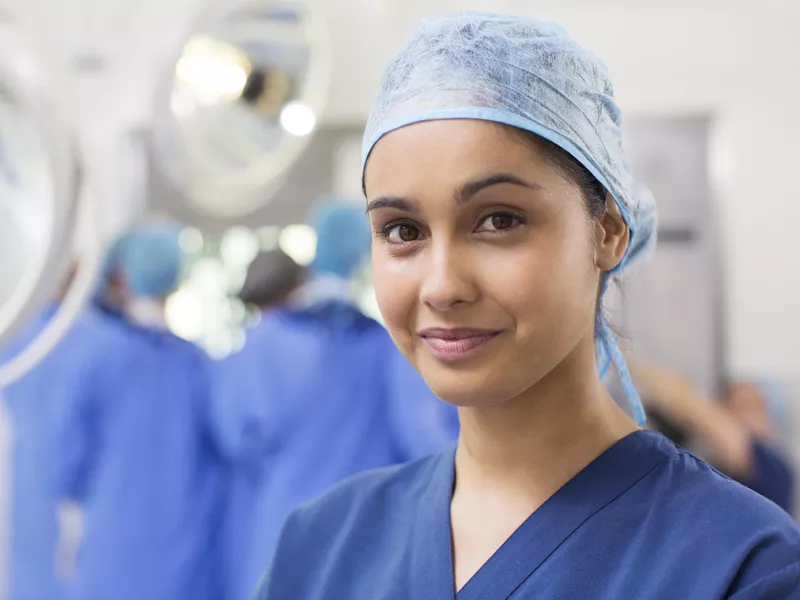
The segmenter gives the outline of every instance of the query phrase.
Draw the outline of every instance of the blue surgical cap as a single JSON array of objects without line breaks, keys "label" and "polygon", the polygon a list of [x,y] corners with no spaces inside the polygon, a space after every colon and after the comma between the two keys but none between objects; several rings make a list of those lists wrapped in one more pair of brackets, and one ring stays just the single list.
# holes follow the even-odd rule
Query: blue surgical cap
[{"label": "blue surgical cap", "polygon": [[311,214],[311,224],[317,235],[317,247],[315,259],[311,267],[315,274],[331,275],[344,279],[350,278],[365,261],[369,254],[371,243],[369,222],[362,207],[355,203],[344,199],[328,198],[322,200]]},{"label": "blue surgical cap", "polygon": [[124,245],[120,262],[120,269],[126,280],[130,293],[137,297],[162,299],[176,288],[180,280],[182,268],[182,258],[177,231],[173,228],[161,227],[137,229],[129,234]]},{"label": "blue surgical cap", "polygon": [[[574,157],[610,192],[630,229],[631,239],[623,260],[608,276],[617,275],[653,247],[656,230],[655,209],[652,194],[637,194],[628,158],[622,147],[621,112],[615,101],[609,71],[599,58],[579,46],[564,29],[555,24],[522,17],[481,13],[463,13],[447,17],[425,20],[415,29],[406,45],[392,60],[385,73],[367,125],[362,151],[362,174],[374,146],[386,133],[417,122],[447,119],[478,119],[511,126],[531,132],[557,145]],[[640,424],[644,424],[644,412],[615,339],[606,322],[599,317],[597,327],[598,352],[615,363],[631,403],[633,415]],[[608,277],[604,277],[603,292],[608,283]],[[600,363],[600,371],[608,367]]]}]

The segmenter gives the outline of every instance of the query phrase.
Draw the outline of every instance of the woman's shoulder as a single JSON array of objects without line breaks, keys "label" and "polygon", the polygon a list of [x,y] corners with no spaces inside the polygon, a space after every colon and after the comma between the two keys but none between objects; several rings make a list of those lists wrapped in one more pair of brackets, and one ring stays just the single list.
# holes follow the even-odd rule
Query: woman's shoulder
[{"label": "woman's shoulder", "polygon": [[340,537],[350,537],[359,532],[380,530],[389,536],[392,529],[388,520],[395,523],[414,518],[419,501],[434,479],[435,474],[442,468],[444,462],[453,460],[453,452],[445,452],[400,465],[368,471],[351,477],[338,484],[319,497],[296,508],[286,521],[283,534],[283,551],[292,549],[286,546],[295,541],[319,540],[326,545],[335,545]]},{"label": "woman's shoulder", "polygon": [[[731,582],[731,591],[744,590],[773,581],[775,577],[793,577],[793,581],[800,581],[800,528],[790,515],[774,503],[721,473],[703,461],[677,447],[673,454],[649,475],[651,481],[645,486],[647,501],[646,515],[640,515],[649,526],[658,523],[665,525],[665,537],[678,543],[665,546],[678,548],[673,557],[676,562],[682,564],[693,556],[699,561],[712,555],[718,563],[737,566],[730,573],[736,573],[735,580]],[[671,552],[666,552],[660,556],[665,564]]]},{"label": "woman's shoulder", "polygon": [[357,566],[362,572],[375,567],[381,556],[385,558],[407,547],[418,516],[433,483],[453,458],[452,451],[401,465],[375,470],[354,476],[337,485],[317,499],[294,510],[285,523],[272,562],[257,598],[289,598],[318,597],[310,590],[321,580],[333,588]]},{"label": "woman's shoulder", "polygon": [[[711,522],[723,519],[728,520],[735,518],[739,530],[748,527],[760,527],[768,524],[774,527],[785,528],[789,536],[796,539],[800,544],[800,529],[788,513],[777,505],[745,486],[725,475],[707,463],[681,448],[673,446],[675,450],[669,460],[664,462],[654,474],[655,486],[670,492],[659,495],[661,499],[659,503],[666,512],[677,511],[699,511]],[[672,444],[664,440],[666,444]]]}]

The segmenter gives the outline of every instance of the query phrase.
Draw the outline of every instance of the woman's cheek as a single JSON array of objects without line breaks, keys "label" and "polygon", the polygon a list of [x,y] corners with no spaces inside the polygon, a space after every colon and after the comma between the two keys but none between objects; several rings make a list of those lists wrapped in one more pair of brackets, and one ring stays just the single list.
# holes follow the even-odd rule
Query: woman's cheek
[{"label": "woman's cheek", "polygon": [[410,328],[416,300],[414,279],[404,269],[399,267],[394,259],[373,254],[373,280],[377,302],[386,325],[393,337],[400,343],[409,335],[403,333]]},{"label": "woman's cheek", "polygon": [[475,253],[471,262],[476,280],[479,280],[483,293],[491,297],[498,304],[506,308],[509,312],[518,316],[531,312],[537,312],[546,306],[551,279],[550,272],[551,266],[547,260],[543,260],[540,253],[535,248],[520,247],[500,252],[491,252]]}]

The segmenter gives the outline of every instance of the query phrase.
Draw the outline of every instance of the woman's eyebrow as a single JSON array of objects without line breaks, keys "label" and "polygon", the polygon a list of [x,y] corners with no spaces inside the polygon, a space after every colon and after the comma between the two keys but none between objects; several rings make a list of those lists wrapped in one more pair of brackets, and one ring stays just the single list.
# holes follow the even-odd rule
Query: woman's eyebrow
[{"label": "woman's eyebrow", "polygon": [[478,193],[486,188],[501,184],[510,184],[519,186],[534,190],[541,190],[542,186],[534,182],[527,181],[511,173],[496,173],[480,179],[465,183],[461,188],[460,193],[455,197],[459,204],[468,202]]},{"label": "woman's eyebrow", "polygon": [[[479,192],[489,187],[502,184],[510,184],[534,190],[539,190],[543,187],[534,182],[527,181],[511,173],[497,173],[464,184],[456,195],[458,203],[465,203],[469,201]],[[383,208],[391,208],[413,213],[419,213],[419,207],[406,197],[384,196],[375,198],[368,203],[366,213]]]},{"label": "woman's eyebrow", "polygon": [[384,197],[379,197],[372,200],[368,203],[366,211],[368,213],[374,210],[385,208],[391,208],[412,213],[419,213],[419,208],[415,203],[403,197],[396,197],[386,196]]}]

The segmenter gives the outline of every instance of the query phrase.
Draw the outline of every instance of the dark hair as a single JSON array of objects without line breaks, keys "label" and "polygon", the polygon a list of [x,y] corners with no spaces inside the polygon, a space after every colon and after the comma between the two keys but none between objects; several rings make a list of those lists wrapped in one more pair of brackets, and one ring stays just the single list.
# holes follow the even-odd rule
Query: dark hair
[{"label": "dark hair", "polygon": [[305,269],[299,265],[281,250],[278,249],[260,253],[250,265],[243,288],[239,294],[239,298],[247,304],[251,304],[263,308],[282,302],[302,283],[305,277]]},{"label": "dark hair", "polygon": [[557,170],[567,179],[575,183],[581,190],[586,201],[587,211],[590,217],[599,217],[605,214],[607,192],[604,186],[576,159],[569,153],[555,144],[537,135],[530,132],[519,130],[522,135],[537,146],[551,166]]}]

